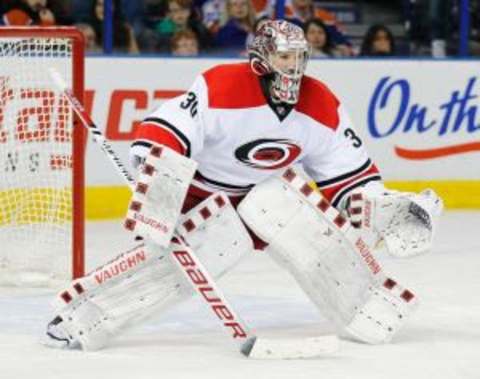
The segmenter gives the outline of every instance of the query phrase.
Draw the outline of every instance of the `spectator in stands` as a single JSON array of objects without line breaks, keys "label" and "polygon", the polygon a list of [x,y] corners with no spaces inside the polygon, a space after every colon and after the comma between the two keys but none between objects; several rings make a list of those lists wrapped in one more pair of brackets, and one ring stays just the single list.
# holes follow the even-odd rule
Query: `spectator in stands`
[{"label": "spectator in stands", "polygon": [[312,57],[335,57],[342,56],[341,52],[336,49],[333,43],[329,32],[326,26],[320,19],[316,18],[312,18],[305,23],[303,27],[306,39],[309,43],[311,47],[311,53]]},{"label": "spectator in stands", "polygon": [[74,26],[83,33],[85,41],[85,48],[87,52],[96,53],[98,53],[102,51],[102,50],[101,46],[97,43],[97,37],[95,31],[91,25],[86,23],[78,23],[74,25]]},{"label": "spectator in stands", "polygon": [[166,7],[165,0],[143,0],[143,15],[137,24],[136,33],[138,44],[141,52],[156,52],[161,50],[158,46],[159,42],[159,38],[155,30],[155,26],[162,21],[165,16],[166,10],[165,12]]},{"label": "spectator in stands", "polygon": [[396,52],[395,51],[395,41],[392,32],[385,25],[379,24],[374,25],[370,26],[362,42],[360,54],[362,56],[394,56]]},{"label": "spectator in stands", "polygon": [[[342,56],[353,56],[353,51],[352,46],[347,36],[343,33],[337,20],[334,14],[321,7],[314,4],[313,0],[285,0],[285,6],[284,13],[287,20],[296,24],[303,28],[305,23],[312,18],[316,18],[321,20],[325,24],[332,42],[336,47],[337,52]],[[260,14],[275,18],[275,0],[270,0],[264,11]]]},{"label": "spectator in stands", "polygon": [[[150,2],[152,0],[120,0],[120,6],[125,19],[130,25],[132,25],[144,17],[145,4]],[[55,0],[65,3],[69,3],[76,22],[84,22],[90,18],[91,9],[92,5],[92,0]],[[163,3],[164,0],[155,0]]]},{"label": "spectator in stands", "polygon": [[[192,7],[192,0],[168,0],[165,17],[153,26],[153,32],[147,30],[142,39],[142,45],[146,48],[145,50],[150,52],[157,51],[161,51],[166,52],[170,50],[171,40],[174,34],[180,31],[190,30],[195,34],[200,48],[207,49],[211,46],[211,37],[207,29],[201,22],[197,14]],[[147,41],[144,40],[147,35]]]},{"label": "spectator in stands", "polygon": [[12,1],[5,1],[4,8],[5,12],[2,18],[2,24],[8,26],[26,26],[30,25],[45,26],[52,26],[57,24],[56,10],[48,0],[14,0]]},{"label": "spectator in stands", "polygon": [[446,57],[446,43],[448,31],[448,22],[449,8],[452,6],[451,1],[445,0],[429,0],[429,12],[430,34],[431,55],[436,58],[442,58]]},{"label": "spectator in stands", "polygon": [[[212,34],[215,35],[219,30],[225,17],[226,11],[226,0],[194,0],[201,11],[203,22]],[[268,11],[271,7],[270,0],[251,0],[256,16],[262,18],[270,18],[268,17],[274,13]]]},{"label": "spectator in stands", "polygon": [[234,50],[244,50],[248,34],[253,32],[255,20],[255,12],[251,0],[226,0],[226,11],[227,19],[225,24],[219,30],[215,38],[215,42],[216,46],[224,48],[230,48]]},{"label": "spectator in stands", "polygon": [[202,19],[203,23],[212,35],[216,35],[220,28],[225,12],[225,0],[206,0],[201,7]]},{"label": "spectator in stands", "polygon": [[[124,18],[120,0],[113,0],[113,46],[115,51],[130,53],[138,53],[139,51],[138,46],[132,27]],[[104,0],[93,0],[91,12],[88,22],[93,28],[95,31],[98,45],[103,46],[103,31],[104,9]]]},{"label": "spectator in stands", "polygon": [[127,22],[132,26],[136,24],[139,20],[143,18],[144,4],[144,0],[137,1],[127,0],[121,0],[121,4],[124,15]]},{"label": "spectator in stands", "polygon": [[[455,39],[457,25],[457,20],[459,19],[458,10],[459,0],[409,0],[404,2],[404,12],[406,28],[408,33],[411,54],[416,55],[431,55],[436,58],[443,58],[453,46],[459,44]],[[474,2],[470,1],[470,7]]]},{"label": "spectator in stands", "polygon": [[[217,34],[224,20],[226,12],[226,4],[225,0],[195,0],[195,3],[199,5],[201,10],[203,22],[212,34],[213,35]],[[271,7],[270,0],[251,0],[254,11],[257,17],[268,19],[273,12],[268,11]]]},{"label": "spectator in stands", "polygon": [[156,24],[162,20],[165,16],[167,5],[165,0],[143,0],[143,20],[146,24],[146,27],[150,28],[154,28]]},{"label": "spectator in stands", "polygon": [[285,1],[285,17],[292,20],[295,20],[300,23],[304,23],[309,19],[315,16],[322,18],[326,21],[330,22],[334,22],[334,16],[329,12],[327,12],[320,8],[317,10],[314,5],[312,0],[292,0],[288,1]]},{"label": "spectator in stands", "polygon": [[165,17],[156,24],[155,28],[159,35],[166,36],[170,39],[171,35],[177,31],[184,30],[188,28],[188,23],[189,19],[192,14],[192,0],[167,0],[167,6],[166,13]]},{"label": "spectator in stands", "polygon": [[186,29],[177,32],[172,36],[171,41],[171,49],[172,55],[177,56],[197,56],[199,53],[199,43],[196,34],[190,30]]}]

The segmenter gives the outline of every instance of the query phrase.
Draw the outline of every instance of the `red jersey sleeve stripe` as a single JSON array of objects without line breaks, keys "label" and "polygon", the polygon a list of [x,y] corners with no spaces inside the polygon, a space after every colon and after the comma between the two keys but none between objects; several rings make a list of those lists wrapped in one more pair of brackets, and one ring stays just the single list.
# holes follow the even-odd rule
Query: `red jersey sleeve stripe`
[{"label": "red jersey sleeve stripe", "polygon": [[361,166],[356,169],[329,179],[317,183],[317,185],[325,190],[327,187],[338,186],[342,182],[350,181],[353,178],[370,169],[372,165],[371,159],[367,159]]},{"label": "red jersey sleeve stripe", "polygon": [[165,129],[153,124],[149,123],[142,123],[139,128],[135,134],[135,140],[145,140],[164,145],[170,148],[183,155],[185,155],[185,149],[176,136],[171,132]]},{"label": "red jersey sleeve stripe", "polygon": [[340,183],[324,188],[317,183],[323,195],[330,201],[333,206],[337,206],[347,193],[357,187],[362,186],[371,181],[380,181],[381,179],[378,169],[373,163],[368,169],[364,171],[353,176],[347,180],[343,181]]}]

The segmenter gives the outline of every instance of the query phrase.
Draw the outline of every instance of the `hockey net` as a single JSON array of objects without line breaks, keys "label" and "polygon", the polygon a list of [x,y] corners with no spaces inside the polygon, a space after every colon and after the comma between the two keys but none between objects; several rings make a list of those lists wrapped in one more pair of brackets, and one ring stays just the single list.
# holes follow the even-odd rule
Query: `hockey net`
[{"label": "hockey net", "polygon": [[71,109],[54,85],[48,70],[53,66],[69,84],[78,98],[83,100],[83,39],[81,34],[73,28],[0,28],[0,285],[48,286],[83,274],[83,174],[84,132],[80,124],[74,128],[75,118]]}]

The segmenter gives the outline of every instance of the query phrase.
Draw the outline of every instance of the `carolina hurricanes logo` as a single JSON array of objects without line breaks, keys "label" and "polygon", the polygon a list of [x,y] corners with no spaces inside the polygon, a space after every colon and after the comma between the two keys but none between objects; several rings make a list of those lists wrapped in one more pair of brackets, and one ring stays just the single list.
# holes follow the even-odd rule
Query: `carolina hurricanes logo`
[{"label": "carolina hurricanes logo", "polygon": [[235,150],[235,157],[244,164],[257,169],[272,170],[288,166],[298,157],[301,152],[301,148],[291,141],[284,139],[259,139],[246,143]]}]

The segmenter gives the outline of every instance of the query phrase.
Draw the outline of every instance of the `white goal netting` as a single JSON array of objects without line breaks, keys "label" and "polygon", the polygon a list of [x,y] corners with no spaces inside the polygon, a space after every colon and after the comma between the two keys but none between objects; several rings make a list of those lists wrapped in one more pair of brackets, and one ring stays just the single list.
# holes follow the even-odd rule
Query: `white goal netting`
[{"label": "white goal netting", "polygon": [[0,285],[49,285],[53,282],[71,277],[72,209],[72,112],[58,90],[54,86],[48,71],[48,67],[55,67],[68,84],[72,82],[72,40],[67,38],[33,38],[4,37],[0,35]]}]

